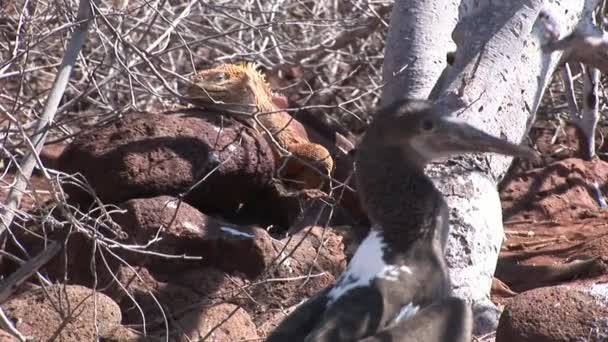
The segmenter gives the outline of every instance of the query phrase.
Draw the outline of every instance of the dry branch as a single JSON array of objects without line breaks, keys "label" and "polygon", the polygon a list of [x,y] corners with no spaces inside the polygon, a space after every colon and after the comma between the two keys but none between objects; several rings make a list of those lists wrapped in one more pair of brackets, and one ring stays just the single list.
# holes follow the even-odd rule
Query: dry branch
[{"label": "dry branch", "polygon": [[27,280],[60,251],[61,247],[59,244],[51,241],[45,249],[36,256],[25,263],[15,272],[0,282],[0,304],[7,300],[17,287]]},{"label": "dry branch", "polygon": [[30,140],[32,141],[34,149],[27,152],[24,156],[16,182],[11,188],[7,197],[6,204],[0,211],[0,217],[1,221],[0,230],[0,240],[3,246],[7,236],[7,231],[13,220],[16,210],[19,206],[23,193],[26,189],[27,183],[37,163],[40,163],[38,156],[44,145],[48,131],[48,127],[53,121],[58,106],[69,81],[70,75],[74,66],[79,53],[85,42],[89,25],[92,19],[91,3],[87,0],[81,0],[79,6],[76,21],[80,23],[76,26],[51,90],[47,99],[44,110],[38,120],[33,134]]}]

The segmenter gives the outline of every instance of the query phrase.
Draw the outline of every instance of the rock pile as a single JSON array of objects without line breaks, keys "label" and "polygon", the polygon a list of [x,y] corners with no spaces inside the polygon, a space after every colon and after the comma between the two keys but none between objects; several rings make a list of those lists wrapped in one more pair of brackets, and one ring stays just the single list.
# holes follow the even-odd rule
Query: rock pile
[{"label": "rock pile", "polygon": [[[57,214],[52,227],[31,225],[24,229],[15,229],[16,238],[34,255],[45,248],[45,238],[65,244],[65,248],[39,271],[50,280],[67,285],[54,285],[50,294],[26,284],[2,306],[21,332],[47,340],[56,334],[64,341],[86,341],[94,339],[95,334],[107,340],[136,340],[144,336],[160,337],[168,335],[176,341],[201,338],[218,341],[250,340],[264,337],[291,307],[335,281],[346,264],[341,237],[330,229],[312,225],[291,236],[284,234],[308,207],[321,208],[333,198],[319,190],[294,192],[272,178],[276,172],[271,148],[257,131],[242,122],[218,114],[186,109],[169,113],[130,113],[123,119],[79,136],[53,162],[62,172],[82,174],[90,186],[89,190],[69,183],[64,187],[71,203],[90,226],[71,225],[69,217]],[[101,202],[106,210],[87,211]],[[8,251],[17,251],[19,246],[9,244]],[[2,270],[7,275],[19,265]],[[339,170],[347,176],[349,170]]]}]

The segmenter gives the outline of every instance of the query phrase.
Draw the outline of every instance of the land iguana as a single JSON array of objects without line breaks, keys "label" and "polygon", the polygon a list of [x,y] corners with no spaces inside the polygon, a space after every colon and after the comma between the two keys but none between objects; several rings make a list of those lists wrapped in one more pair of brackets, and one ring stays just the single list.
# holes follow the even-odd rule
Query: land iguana
[{"label": "land iguana", "polygon": [[310,141],[303,125],[284,110],[287,106],[287,100],[273,91],[262,73],[258,71],[252,62],[242,64],[222,64],[213,68],[201,70],[192,76],[192,83],[188,89],[188,100],[195,105],[245,114],[250,117],[248,121],[266,138],[273,147],[275,158],[279,172],[279,177],[293,184],[298,188],[311,189],[322,187],[334,169],[334,161],[330,153],[325,147]]}]

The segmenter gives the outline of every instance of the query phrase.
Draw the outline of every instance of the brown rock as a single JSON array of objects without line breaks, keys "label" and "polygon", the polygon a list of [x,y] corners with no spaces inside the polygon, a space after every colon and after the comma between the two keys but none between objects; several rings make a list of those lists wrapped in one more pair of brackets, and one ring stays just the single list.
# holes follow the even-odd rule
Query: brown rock
[{"label": "brown rock", "polygon": [[143,335],[138,332],[132,330],[122,325],[121,325],[114,329],[109,332],[103,337],[102,342],[137,342],[146,341]]},{"label": "brown rock", "polygon": [[[547,220],[570,221],[598,214],[600,208],[593,183],[604,184],[608,176],[608,163],[598,160],[586,162],[579,159],[570,158],[553,163],[542,169],[529,170],[511,178],[503,187],[500,194],[503,207],[504,221],[533,220]],[[600,189],[606,192],[603,185]]]},{"label": "brown rock", "polygon": [[54,285],[43,289],[33,290],[14,297],[3,304],[3,308],[8,317],[14,322],[17,329],[26,336],[33,336],[47,342],[55,335],[58,341],[94,341],[96,336],[96,326],[101,337],[119,327],[121,320],[121,314],[118,305],[104,294],[96,293],[92,290],[81,286],[59,285]]},{"label": "brown rock", "polygon": [[235,304],[243,304],[251,299],[244,293],[242,293],[242,288],[250,284],[250,280],[233,275],[229,275],[215,268],[202,268],[200,269],[193,269],[171,278],[173,284],[185,287],[198,294],[205,297],[208,302],[215,304],[221,302],[229,302]]},{"label": "brown rock", "polygon": [[[275,253],[275,261],[265,277],[256,281],[258,285],[251,288],[250,292],[261,305],[250,308],[261,314],[279,309],[290,307],[315,294],[334,283],[336,278],[344,269],[346,265],[346,258],[344,254],[340,237],[329,229],[324,229],[320,227],[315,227],[310,229],[306,229],[291,238],[273,241]],[[266,319],[264,315],[255,315],[255,321],[258,326],[263,326]],[[264,281],[269,279],[273,281]]]},{"label": "brown rock", "polygon": [[588,288],[569,286],[554,286],[541,288],[525,292],[509,299],[501,317],[496,335],[496,342],[544,342],[567,341],[608,341],[608,296],[601,298],[592,295]]},{"label": "brown rock", "polygon": [[[206,335],[213,327],[225,319],[230,318],[204,340],[217,341],[235,341],[248,338],[257,338],[256,327],[252,320],[244,309],[237,309],[236,302],[251,302],[244,294],[237,297],[243,284],[238,277],[228,277],[223,273],[213,269],[199,269],[184,273],[182,277],[167,279],[172,282],[165,282],[157,280],[144,268],[137,268],[137,276],[129,267],[121,267],[117,275],[120,281],[137,303],[146,318],[147,329],[154,335],[161,336],[164,330],[164,317],[171,317],[170,328],[173,340],[181,341],[185,339],[184,335],[196,339]],[[120,287],[116,285],[111,291],[112,295],[120,298],[120,305],[125,313],[124,323],[137,325],[142,323],[142,314]],[[160,310],[156,301],[162,304],[164,315]],[[257,298],[264,301],[268,298]]]},{"label": "brown rock", "polygon": [[67,146],[65,143],[57,143],[59,144],[48,145],[44,146],[40,153],[39,157],[41,161],[45,166],[49,168],[56,169],[58,164],[57,163],[60,156],[63,152]]},{"label": "brown rock", "polygon": [[[146,325],[149,331],[158,331],[153,335],[162,335],[165,317],[171,317],[170,330],[179,341],[183,333],[191,337],[199,335],[203,336],[217,323],[228,317],[228,314],[238,307],[227,303],[249,300],[245,295],[237,296],[241,291],[241,286],[245,284],[236,277],[227,278],[224,273],[209,268],[205,269],[193,270],[184,274],[180,278],[170,277],[162,281],[158,280],[146,269],[142,267],[135,268],[121,267],[117,275],[118,280],[123,286],[114,285],[109,291],[112,296],[119,298],[119,302],[125,314],[124,321],[129,324],[139,325],[143,323],[141,309],[146,320]],[[236,311],[232,317],[215,333],[222,337],[233,336],[229,339],[217,341],[236,341],[240,337],[255,336],[255,326],[245,311],[241,309]],[[158,302],[162,306],[164,313],[160,311]],[[124,288],[128,291],[130,296],[124,294]],[[137,308],[131,298],[137,302]]]},{"label": "brown rock", "polygon": [[[215,267],[202,267],[184,268],[177,272],[175,267],[157,267],[157,263],[149,263],[150,272],[146,267],[134,267],[139,275],[135,276],[134,269],[124,266],[120,267],[117,277],[122,286],[115,285],[107,293],[118,300],[128,324],[141,324],[141,314],[130,298],[134,298],[144,313],[150,329],[162,329],[163,316],[153,296],[160,302],[168,315],[177,319],[191,311],[201,307],[223,303],[229,303],[241,306],[252,315],[256,324],[261,325],[265,324],[266,317],[262,314],[268,310],[280,312],[278,309],[292,306],[334,283],[336,276],[342,272],[345,266],[345,260],[339,236],[329,230],[316,227],[309,232],[306,230],[290,239],[275,240],[267,236],[263,244],[268,244],[261,255],[264,266],[254,280],[246,279],[246,273],[233,271],[230,275]],[[241,264],[247,262],[236,253],[224,247],[223,261],[217,261],[218,265],[229,263]],[[123,288],[127,289],[131,296],[125,296]],[[283,316],[279,315],[277,321]]]},{"label": "brown rock", "polygon": [[[162,195],[176,195],[183,193],[213,170],[212,174],[192,190],[184,200],[208,214],[219,214],[236,222],[255,222],[268,225],[290,226],[300,206],[282,204],[284,198],[269,185],[275,170],[272,148],[257,132],[235,120],[196,110],[184,110],[162,114],[144,113],[130,113],[122,120],[80,135],[65,150],[56,161],[57,168],[68,173],[80,172],[85,176],[101,200],[106,203],[118,203],[129,199]],[[355,191],[351,190],[355,185],[352,176],[349,183],[350,189],[334,188],[335,202],[340,204],[334,214],[334,221],[340,223],[362,222],[366,220]],[[312,140],[330,149],[336,161],[335,178],[340,182],[346,181],[352,170],[352,157],[341,150],[352,148],[352,144],[334,142],[316,134],[312,134],[319,139]],[[91,197],[80,189],[67,185],[66,190],[76,202],[87,205]]]},{"label": "brown rock", "polygon": [[130,200],[121,205],[128,213],[116,215],[116,219],[131,238],[129,242],[144,245],[158,236],[161,240],[149,246],[148,250],[168,255],[200,257],[200,260],[182,260],[160,256],[147,256],[137,253],[130,259],[134,263],[145,265],[158,273],[171,273],[180,272],[191,267],[212,266],[227,272],[241,272],[250,277],[258,276],[271,261],[272,239],[264,229],[250,226],[239,226],[206,216],[186,203],[180,203],[177,199],[165,196],[151,198]]},{"label": "brown rock", "polygon": [[[122,309],[125,324],[143,324],[142,313],[146,320],[147,329],[151,330],[164,328],[164,317],[180,317],[190,310],[199,306],[206,298],[185,287],[157,280],[146,268],[142,267],[131,268],[126,266],[121,266],[116,275],[118,281],[122,286],[115,284],[105,292],[116,300]],[[129,292],[130,297],[125,293],[125,289]],[[159,306],[161,302],[163,313]],[[136,306],[133,300],[138,304]]]},{"label": "brown rock", "polygon": [[[98,245],[95,256],[92,240],[87,235],[69,225],[61,225],[50,215],[42,225],[35,221],[26,223],[25,229],[14,227],[12,230],[20,244],[31,256],[36,255],[44,250],[49,239],[65,247],[42,267],[41,271],[53,281],[62,282],[66,279],[69,283],[90,287],[94,285],[95,278],[92,270],[92,260],[95,259],[94,266],[96,271],[97,283],[98,287],[105,287],[112,279],[111,272],[114,272],[119,263],[114,257],[106,257],[105,261],[101,258]],[[15,245],[12,239],[8,239],[6,250],[16,255],[21,255],[21,248]],[[20,266],[6,261],[3,265],[2,273],[7,275],[15,271]],[[110,238],[117,238],[105,229],[104,234]]]},{"label": "brown rock", "polygon": [[0,342],[17,342],[20,340],[13,336],[9,333],[3,330],[0,330]]},{"label": "brown rock", "polygon": [[[608,235],[602,234],[596,238],[590,239],[580,246],[580,248],[576,251],[580,254],[585,255],[592,257],[604,257],[608,256]],[[600,226],[603,231],[605,221],[602,221]]]},{"label": "brown rock", "polygon": [[233,304],[224,303],[212,306],[200,308],[200,311],[192,311],[176,322],[176,330],[181,331],[177,336],[177,341],[189,341],[193,340],[210,341],[236,341],[253,340],[260,339],[256,331],[256,327],[251,318],[246,311]]},{"label": "brown rock", "polygon": [[[295,304],[334,283],[336,277],[343,271],[346,264],[340,238],[329,229],[324,230],[319,227],[314,227],[308,232],[306,230],[290,239],[275,240],[266,235],[265,239],[263,252],[264,266],[259,275],[253,279],[240,272],[233,272],[229,275],[218,268],[209,267],[186,270],[177,274],[155,273],[156,277],[171,284],[187,288],[211,303],[228,302],[240,305],[250,313],[256,313],[255,318],[256,323],[261,323],[258,313],[281,307],[287,307]],[[243,263],[243,258],[234,257],[235,253],[226,252],[223,259],[229,259],[236,264]],[[247,293],[242,292],[243,287],[247,289]]]},{"label": "brown rock", "polygon": [[[130,237],[129,244],[146,245],[155,238],[161,238],[149,246],[148,250],[169,255],[201,256],[201,261],[182,261],[171,258],[138,254],[133,259],[134,264],[144,265],[156,273],[163,274],[181,273],[194,267],[211,267],[230,273],[239,272],[250,278],[257,277],[274,264],[281,253],[285,256],[289,255],[288,261],[293,259],[293,266],[297,269],[289,271],[299,275],[307,274],[313,261],[321,269],[335,275],[343,270],[345,262],[341,238],[330,229],[316,227],[306,230],[290,238],[279,240],[273,238],[262,228],[250,226],[238,226],[205,215],[189,205],[168,196],[162,196],[151,198],[130,200],[120,205],[127,213],[115,215],[115,219]],[[280,276],[289,276],[288,272]]]},{"label": "brown rock", "polygon": [[[121,120],[78,136],[59,158],[59,169],[68,173],[81,172],[87,179],[103,202],[116,203],[133,198],[163,195],[176,195],[184,192],[212,171],[211,175],[194,189],[187,198],[190,203],[209,212],[216,211],[227,215],[234,214],[241,204],[254,200],[260,200],[259,196],[268,185],[274,173],[274,158],[267,142],[250,128],[231,119],[202,112],[183,110],[179,112],[161,114],[145,113],[131,113]],[[88,202],[89,196],[71,187],[67,190],[79,202]]]}]

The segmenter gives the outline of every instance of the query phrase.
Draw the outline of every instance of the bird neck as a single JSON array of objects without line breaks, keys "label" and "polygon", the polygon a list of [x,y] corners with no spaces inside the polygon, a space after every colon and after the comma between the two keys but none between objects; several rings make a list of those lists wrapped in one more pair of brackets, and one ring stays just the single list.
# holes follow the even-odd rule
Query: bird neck
[{"label": "bird neck", "polygon": [[425,174],[422,166],[407,157],[414,152],[400,147],[375,146],[364,139],[357,149],[356,166],[357,185],[364,205],[367,209],[369,217],[374,226],[381,230],[390,252],[396,254],[405,252],[415,243],[427,243],[442,250],[447,230],[447,207],[441,194]]}]

